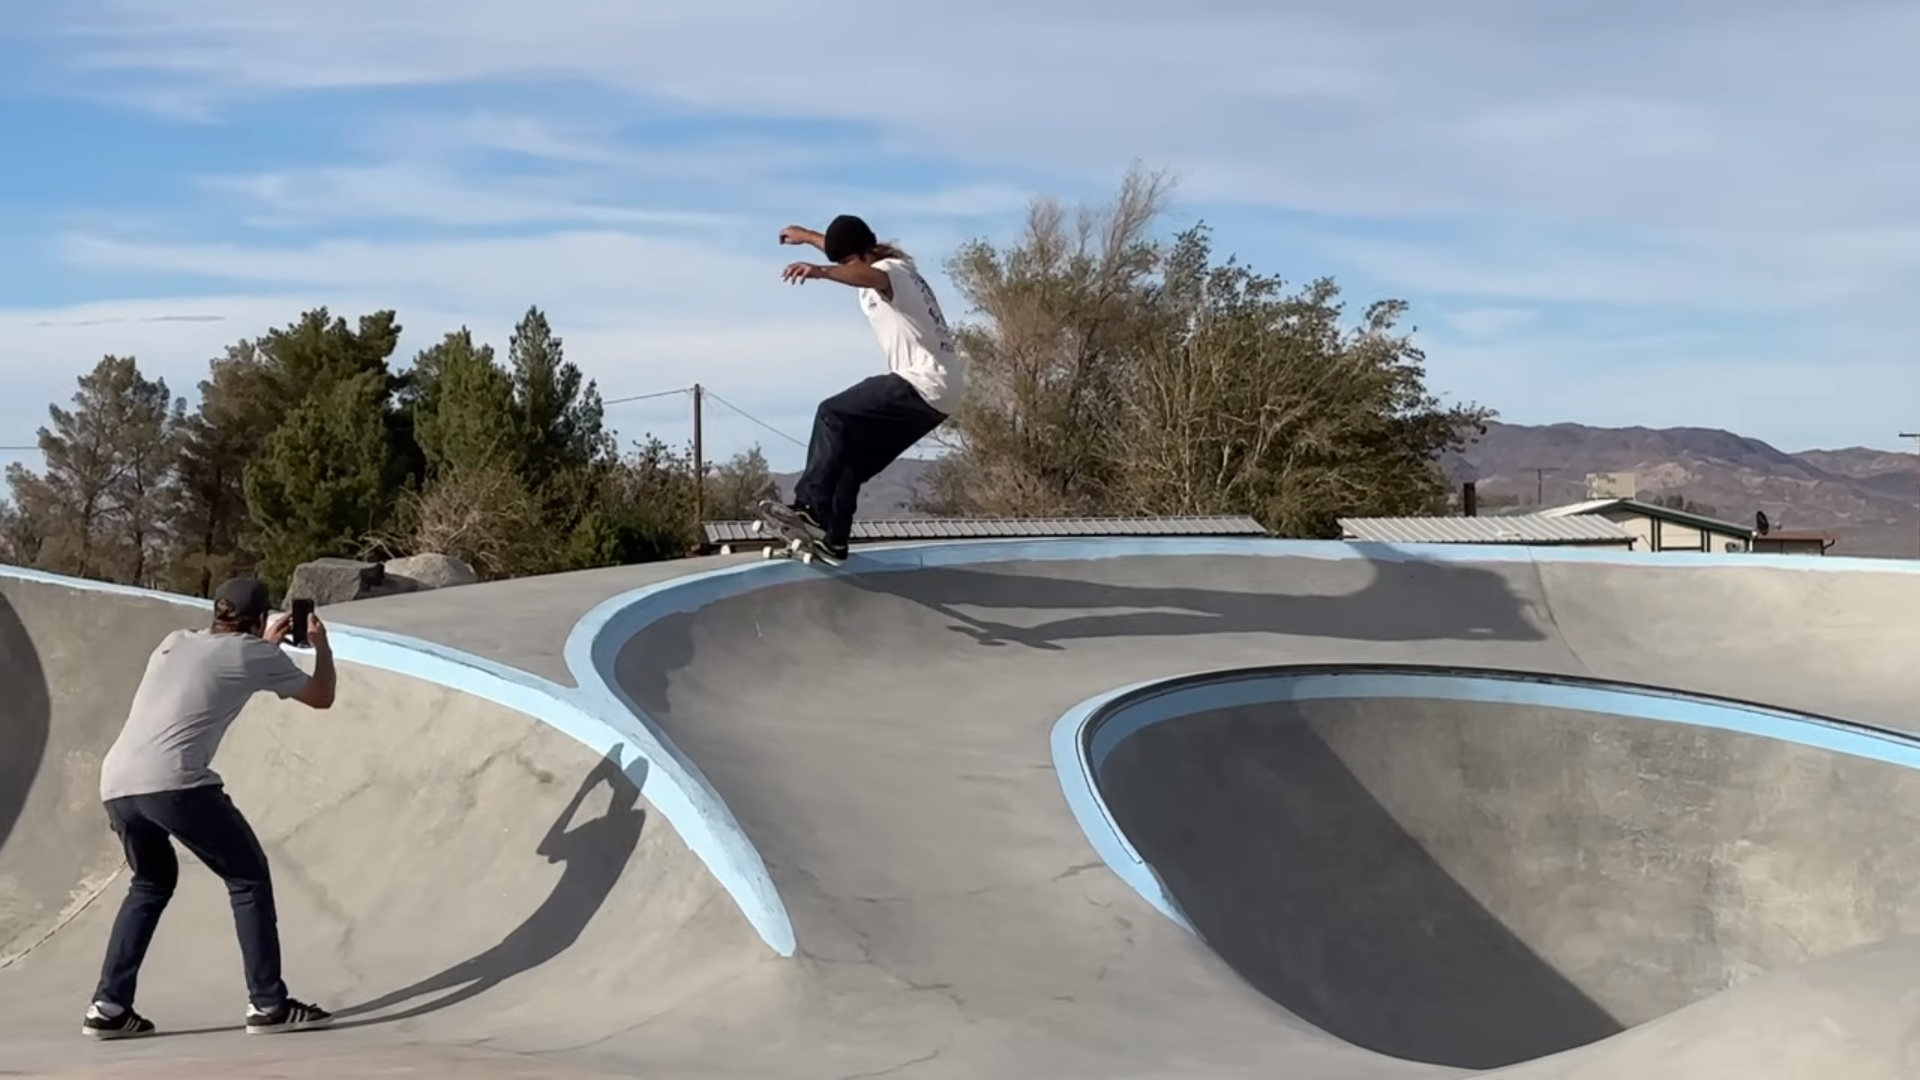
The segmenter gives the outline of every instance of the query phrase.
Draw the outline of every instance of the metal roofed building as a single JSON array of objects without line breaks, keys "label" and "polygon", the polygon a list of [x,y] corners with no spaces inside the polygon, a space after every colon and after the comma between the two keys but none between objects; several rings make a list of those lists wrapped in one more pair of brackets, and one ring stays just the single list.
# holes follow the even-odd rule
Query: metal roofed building
[{"label": "metal roofed building", "polygon": [[1494,516],[1341,518],[1339,522],[1344,539],[1351,541],[1405,544],[1494,544],[1528,546],[1578,546],[1632,549],[1635,537],[1623,527],[1601,516],[1552,516],[1536,513]]},{"label": "metal roofed building", "polygon": [[1820,530],[1772,530],[1764,533],[1757,532],[1748,549],[1756,553],[1801,554],[1824,556],[1838,541],[1832,533]]},{"label": "metal roofed building", "polygon": [[[1169,516],[1157,517],[975,518],[916,518],[855,520],[851,538],[853,543],[995,539],[1044,539],[1106,537],[1264,537],[1271,534],[1250,516]],[[705,549],[730,555],[736,547],[762,548],[776,542],[769,536],[753,532],[754,521],[721,520],[703,523]]]},{"label": "metal roofed building", "polygon": [[1585,518],[1611,520],[1636,537],[1636,550],[1653,551],[1741,552],[1751,551],[1756,531],[1753,527],[1629,498],[1598,498],[1538,511],[1540,516],[1567,519]]}]

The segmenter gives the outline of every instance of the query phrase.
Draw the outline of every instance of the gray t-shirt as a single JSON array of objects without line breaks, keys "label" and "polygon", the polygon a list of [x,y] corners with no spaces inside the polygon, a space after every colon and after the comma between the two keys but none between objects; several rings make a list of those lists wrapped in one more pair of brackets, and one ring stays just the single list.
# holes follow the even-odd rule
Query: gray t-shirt
[{"label": "gray t-shirt", "polygon": [[303,689],[309,677],[280,647],[252,635],[181,629],[168,635],[151,655],[122,732],[101,761],[101,800],[218,784],[222,782],[210,764],[226,732],[255,692],[269,691],[284,699]]}]

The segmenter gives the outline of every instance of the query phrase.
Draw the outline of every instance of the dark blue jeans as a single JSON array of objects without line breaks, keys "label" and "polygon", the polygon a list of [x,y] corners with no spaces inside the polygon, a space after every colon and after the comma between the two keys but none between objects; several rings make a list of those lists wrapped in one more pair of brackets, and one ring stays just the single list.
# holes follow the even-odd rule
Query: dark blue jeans
[{"label": "dark blue jeans", "polygon": [[220,786],[205,786],[192,789],[119,798],[104,803],[110,823],[121,841],[131,873],[131,884],[114,924],[95,999],[131,1008],[136,994],[138,975],[162,916],[177,887],[180,866],[172,842],[176,840],[226,883],[235,920],[250,1001],[261,1009],[274,1009],[288,997],[282,978],[276,911],[266,856],[250,825]]},{"label": "dark blue jeans", "polygon": [[795,501],[808,507],[823,527],[828,543],[844,546],[850,539],[860,488],[946,420],[946,415],[934,408],[901,376],[890,373],[870,377],[822,401],[817,409],[804,472],[796,483]]}]

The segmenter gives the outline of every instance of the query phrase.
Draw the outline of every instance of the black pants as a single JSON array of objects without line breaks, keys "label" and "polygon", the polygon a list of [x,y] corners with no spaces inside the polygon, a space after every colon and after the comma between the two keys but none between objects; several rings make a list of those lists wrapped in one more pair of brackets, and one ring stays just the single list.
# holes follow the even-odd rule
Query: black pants
[{"label": "black pants", "polygon": [[805,470],[796,485],[796,501],[809,509],[825,529],[827,543],[842,545],[848,543],[860,488],[943,422],[947,416],[932,406],[903,378],[892,373],[870,377],[821,402],[817,410]]},{"label": "black pants", "polygon": [[288,997],[282,978],[276,911],[266,856],[251,827],[220,786],[205,787],[113,799],[104,804],[112,826],[121,841],[133,879],[113,926],[95,1000],[132,1008],[139,973],[161,917],[178,883],[179,863],[171,841],[176,840],[225,882],[232,906],[250,1001],[261,1009],[273,1009]]}]

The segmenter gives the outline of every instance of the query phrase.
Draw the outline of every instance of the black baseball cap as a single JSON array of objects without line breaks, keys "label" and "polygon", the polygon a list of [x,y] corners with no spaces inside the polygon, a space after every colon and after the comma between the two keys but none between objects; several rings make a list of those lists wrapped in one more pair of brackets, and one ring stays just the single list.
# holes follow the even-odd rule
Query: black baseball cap
[{"label": "black baseball cap", "polygon": [[243,623],[266,616],[270,609],[270,597],[266,585],[256,577],[239,577],[222,582],[213,595],[216,617],[224,621]]},{"label": "black baseball cap", "polygon": [[875,233],[861,218],[851,215],[839,215],[832,220],[823,234],[823,252],[831,262],[838,263],[851,256],[860,255],[874,248],[878,242]]}]

